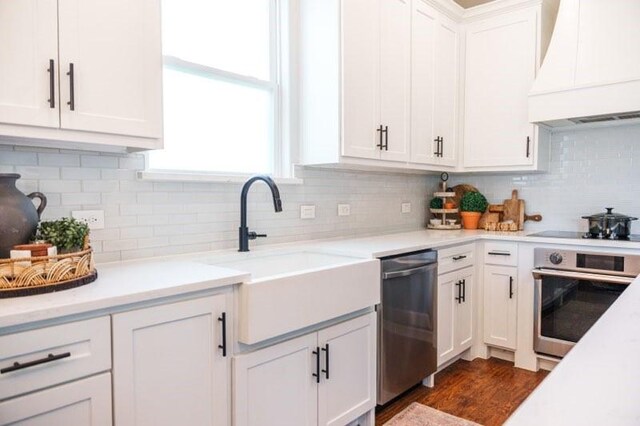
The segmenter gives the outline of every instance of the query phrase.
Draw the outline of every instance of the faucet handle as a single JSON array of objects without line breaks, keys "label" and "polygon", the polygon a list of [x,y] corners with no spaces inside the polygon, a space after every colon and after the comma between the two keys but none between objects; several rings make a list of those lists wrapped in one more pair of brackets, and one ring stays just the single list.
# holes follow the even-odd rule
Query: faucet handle
[{"label": "faucet handle", "polygon": [[267,234],[257,234],[257,233],[253,231],[249,231],[247,235],[249,240],[253,240],[260,237],[261,238],[267,237]]}]

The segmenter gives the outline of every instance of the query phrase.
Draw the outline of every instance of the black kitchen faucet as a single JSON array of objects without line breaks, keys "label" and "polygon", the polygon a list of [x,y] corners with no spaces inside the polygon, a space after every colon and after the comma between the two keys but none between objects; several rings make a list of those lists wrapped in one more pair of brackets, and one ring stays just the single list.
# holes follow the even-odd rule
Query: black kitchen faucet
[{"label": "black kitchen faucet", "polygon": [[275,212],[282,212],[282,205],[278,188],[277,186],[271,177],[264,175],[256,175],[247,180],[243,186],[241,193],[241,223],[239,229],[239,252],[249,252],[249,241],[261,237],[266,237],[266,234],[257,234],[256,232],[250,231],[247,226],[247,198],[248,192],[252,184],[257,181],[260,180],[266,183],[269,187],[271,191],[274,205]]}]

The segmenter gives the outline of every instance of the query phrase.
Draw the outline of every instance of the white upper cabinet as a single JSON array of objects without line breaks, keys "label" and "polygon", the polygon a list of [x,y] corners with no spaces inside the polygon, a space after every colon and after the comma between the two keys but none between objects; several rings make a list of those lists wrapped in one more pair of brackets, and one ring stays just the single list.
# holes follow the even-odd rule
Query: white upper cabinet
[{"label": "white upper cabinet", "polygon": [[547,158],[543,150],[548,150],[546,142],[547,132],[540,130],[528,121],[528,94],[534,80],[539,61],[539,53],[541,42],[539,25],[540,7],[532,7],[520,11],[505,13],[468,24],[466,30],[465,106],[464,123],[464,169],[481,170],[535,170],[544,164],[538,157]]},{"label": "white upper cabinet", "polygon": [[411,24],[411,0],[336,0],[332,1],[300,0],[300,36],[301,138],[301,163],[308,164],[347,163],[380,166],[404,167],[410,156]]},{"label": "white upper cabinet", "polygon": [[59,120],[59,114],[57,106],[58,79],[57,26],[57,0],[3,0],[0,4],[0,123],[10,123],[35,126],[57,127]]},{"label": "white upper cabinet", "polygon": [[102,145],[135,149],[154,149],[162,147],[162,62],[159,0],[7,0],[0,3],[0,136],[10,136],[43,146],[51,146],[51,141],[60,141],[54,147],[64,147],[71,142],[74,148],[95,148]]},{"label": "white upper cabinet", "polygon": [[[320,93],[325,84],[331,84],[331,80],[316,67],[313,55],[321,52],[301,51],[303,58],[309,58],[308,66],[304,68],[307,73],[306,91],[303,90],[303,99],[310,97],[309,102],[303,101],[303,114],[307,113],[304,124],[312,133],[306,134],[307,140],[315,144],[337,144],[341,137],[345,141],[342,146],[342,155],[368,159],[380,158],[380,150],[375,142],[379,137],[380,115],[378,90],[380,79],[380,64],[379,33],[378,26],[380,10],[367,0],[342,1],[342,51],[343,70],[342,103],[343,113],[342,135],[336,134],[334,139],[325,138],[323,143],[318,137],[316,126],[322,127],[322,123],[316,121],[317,114],[318,100],[323,100],[326,108],[336,115],[327,118],[331,123],[338,118],[339,93],[335,98],[324,99],[330,92]],[[302,3],[311,7],[311,1],[307,0]],[[339,84],[336,80],[334,90],[338,90]],[[335,62],[336,57],[326,58]],[[323,40],[312,40],[320,44]],[[327,53],[327,49],[322,49],[321,53]],[[340,72],[335,68],[333,72]],[[337,104],[325,105],[333,102]],[[321,133],[326,135],[326,130]]]},{"label": "white upper cabinet", "polygon": [[[59,0],[59,52],[61,105],[61,128],[153,138],[162,138],[161,110],[162,64],[159,0]],[[73,65],[73,76],[69,73]]]},{"label": "white upper cabinet", "polygon": [[414,0],[411,26],[412,30],[411,39],[412,48],[411,65],[411,162],[454,167],[456,165],[459,69],[459,37],[458,24],[449,19],[421,0]]},{"label": "white upper cabinet", "polygon": [[410,104],[410,56],[411,10],[410,0],[379,0],[380,4],[380,119],[382,138],[381,159],[385,160],[405,162],[409,160]]}]

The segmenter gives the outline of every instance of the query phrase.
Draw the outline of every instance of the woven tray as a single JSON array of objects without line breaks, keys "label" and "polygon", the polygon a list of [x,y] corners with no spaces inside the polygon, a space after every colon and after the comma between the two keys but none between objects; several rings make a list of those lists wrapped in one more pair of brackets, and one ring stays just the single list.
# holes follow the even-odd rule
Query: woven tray
[{"label": "woven tray", "polygon": [[93,258],[93,251],[87,242],[83,251],[49,256],[9,259],[0,259],[0,298],[16,297],[47,293],[78,287],[93,282],[98,278]]}]

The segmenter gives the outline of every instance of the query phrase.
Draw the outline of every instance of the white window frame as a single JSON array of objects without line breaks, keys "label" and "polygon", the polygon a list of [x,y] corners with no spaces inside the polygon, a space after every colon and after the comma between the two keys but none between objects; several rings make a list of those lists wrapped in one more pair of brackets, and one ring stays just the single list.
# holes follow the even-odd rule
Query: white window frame
[{"label": "white window frame", "polygon": [[[272,92],[272,125],[271,134],[273,153],[273,176],[281,183],[302,184],[302,180],[293,177],[293,161],[296,147],[291,143],[293,134],[297,133],[297,114],[295,110],[294,91],[296,74],[292,59],[296,48],[291,42],[296,39],[290,35],[297,30],[293,26],[295,11],[295,0],[270,0],[270,80],[264,80],[197,63],[190,62],[174,56],[167,55],[163,56],[163,68],[169,68],[177,71],[228,82],[248,87],[256,88]],[[138,173],[139,178],[146,180],[167,181],[197,181],[230,182],[234,183],[243,181],[252,173],[210,172],[196,172],[180,170],[158,169],[148,169],[149,159],[146,152],[146,170]]]}]

